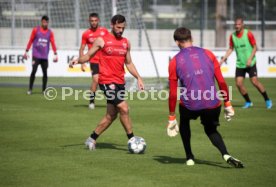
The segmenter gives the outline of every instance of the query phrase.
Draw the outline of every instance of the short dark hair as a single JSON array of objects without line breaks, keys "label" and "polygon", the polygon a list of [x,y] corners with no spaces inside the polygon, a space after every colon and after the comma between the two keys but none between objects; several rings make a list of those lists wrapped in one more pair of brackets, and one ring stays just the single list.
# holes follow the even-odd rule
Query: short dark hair
[{"label": "short dark hair", "polygon": [[47,15],[43,15],[41,19],[41,21],[44,20],[49,21],[49,17]]},{"label": "short dark hair", "polygon": [[179,27],[181,28],[177,28],[174,33],[174,37],[173,35],[175,41],[187,41],[192,39],[191,32],[190,30],[184,27]]},{"label": "short dark hair", "polygon": [[237,20],[241,20],[243,23],[244,19],[242,16],[238,16],[236,17],[235,18],[235,23]]},{"label": "short dark hair", "polygon": [[126,22],[126,20],[124,16],[119,14],[115,15],[114,15],[111,20],[111,22],[113,25],[117,23],[122,23]]},{"label": "short dark hair", "polygon": [[89,17],[95,17],[99,18],[99,15],[96,13],[91,13],[90,12]]}]

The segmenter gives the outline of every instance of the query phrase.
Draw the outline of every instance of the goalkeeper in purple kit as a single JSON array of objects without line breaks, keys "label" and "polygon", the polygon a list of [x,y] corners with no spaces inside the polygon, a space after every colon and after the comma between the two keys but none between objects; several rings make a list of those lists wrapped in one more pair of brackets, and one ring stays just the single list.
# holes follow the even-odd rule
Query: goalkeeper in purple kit
[{"label": "goalkeeper in purple kit", "polygon": [[[237,168],[242,168],[243,166],[242,162],[230,155],[227,150],[221,135],[217,130],[217,126],[219,126],[219,119],[221,107],[221,102],[217,95],[215,80],[218,82],[219,88],[224,94],[224,107],[225,117],[228,122],[234,115],[234,110],[229,99],[229,94],[227,85],[222,75],[219,64],[215,56],[211,51],[201,48],[193,46],[192,41],[191,31],[186,28],[182,27],[175,30],[174,35],[174,39],[180,50],[178,54],[174,56],[169,65],[169,83],[170,87],[169,102],[169,112],[170,110],[169,123],[167,126],[167,132],[170,137],[176,136],[180,130],[181,137],[184,147],[186,153],[187,165],[194,165],[195,163],[194,155],[191,148],[191,139],[190,120],[196,120],[199,116],[206,134],[212,143],[220,152],[224,160],[229,164]],[[181,88],[181,92],[179,108],[180,118],[180,126],[179,128],[176,120],[175,109],[177,101],[177,93],[178,79],[180,82]],[[213,98],[207,98],[207,92],[211,95],[217,96]]]}]

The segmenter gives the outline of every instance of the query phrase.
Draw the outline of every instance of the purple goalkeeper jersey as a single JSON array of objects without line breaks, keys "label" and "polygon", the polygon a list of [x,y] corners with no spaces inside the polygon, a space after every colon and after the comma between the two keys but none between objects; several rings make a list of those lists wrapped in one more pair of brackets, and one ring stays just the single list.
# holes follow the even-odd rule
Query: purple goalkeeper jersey
[{"label": "purple goalkeeper jersey", "polygon": [[214,65],[210,58],[206,54],[204,49],[197,47],[190,47],[179,50],[181,51],[176,55],[176,72],[181,84],[180,93],[180,99],[187,109],[192,110],[197,110],[213,108],[219,105],[221,101],[217,97],[217,93],[215,85],[214,74]]},{"label": "purple goalkeeper jersey", "polygon": [[35,57],[39,59],[48,59],[49,50],[50,46],[50,42],[51,30],[49,29],[46,33],[42,33],[40,30],[40,26],[37,26],[37,30],[35,38],[33,44],[32,53],[33,57]]}]

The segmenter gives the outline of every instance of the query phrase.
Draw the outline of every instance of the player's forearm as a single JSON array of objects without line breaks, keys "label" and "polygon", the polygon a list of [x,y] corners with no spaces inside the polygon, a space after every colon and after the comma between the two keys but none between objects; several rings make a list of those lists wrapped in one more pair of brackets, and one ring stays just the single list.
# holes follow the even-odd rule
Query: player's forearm
[{"label": "player's forearm", "polygon": [[252,52],[249,58],[249,60],[251,60],[252,61],[256,53],[257,49],[256,44],[253,48]]},{"label": "player's forearm", "polygon": [[29,50],[32,45],[34,38],[31,37],[28,42],[27,46],[26,47],[26,51],[30,51]]},{"label": "player's forearm", "polygon": [[230,56],[233,51],[233,48],[229,48],[226,52],[226,54],[224,55],[222,60],[224,61]]},{"label": "player's forearm", "polygon": [[79,57],[83,56],[84,54],[83,55],[83,50],[81,48],[79,51]]},{"label": "player's forearm", "polygon": [[170,115],[175,115],[175,111],[177,100],[177,80],[170,80],[169,83],[170,90],[169,95],[169,111]]},{"label": "player's forearm", "polygon": [[79,57],[78,62],[79,64],[83,64],[88,61],[89,61],[90,57],[91,58],[89,54],[88,53]]},{"label": "player's forearm", "polygon": [[126,66],[131,75],[137,79],[141,79],[141,77],[138,72],[134,64],[132,62],[127,64],[126,65]]},{"label": "player's forearm", "polygon": [[228,87],[225,81],[225,80],[222,75],[220,68],[216,68],[215,71],[215,77],[218,83],[219,89],[222,91],[224,102],[229,101],[229,92]]},{"label": "player's forearm", "polygon": [[36,30],[34,28],[31,34],[30,38],[26,47],[26,51],[28,51],[30,48],[34,40],[36,34]]},{"label": "player's forearm", "polygon": [[84,48],[85,48],[82,44],[79,50],[79,57],[83,56],[84,54]]}]

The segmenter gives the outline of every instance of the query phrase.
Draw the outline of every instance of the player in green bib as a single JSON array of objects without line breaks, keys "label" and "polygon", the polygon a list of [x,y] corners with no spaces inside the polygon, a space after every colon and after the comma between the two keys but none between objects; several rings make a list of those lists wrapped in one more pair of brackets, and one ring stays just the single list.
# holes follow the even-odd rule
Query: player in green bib
[{"label": "player in green bib", "polygon": [[235,19],[235,27],[236,31],[230,36],[229,48],[223,58],[221,59],[220,64],[224,63],[233,51],[235,49],[237,58],[236,67],[236,71],[235,75],[236,85],[239,91],[246,101],[243,108],[248,108],[253,106],[253,102],[250,99],[247,91],[244,85],[244,79],[247,72],[249,75],[251,83],[258,89],[258,91],[261,93],[265,100],[267,109],[272,108],[272,101],[270,100],[264,87],[260,82],[257,77],[256,57],[255,55],[257,50],[256,41],[253,34],[248,30],[244,29],[244,25],[243,18],[239,17]]}]

